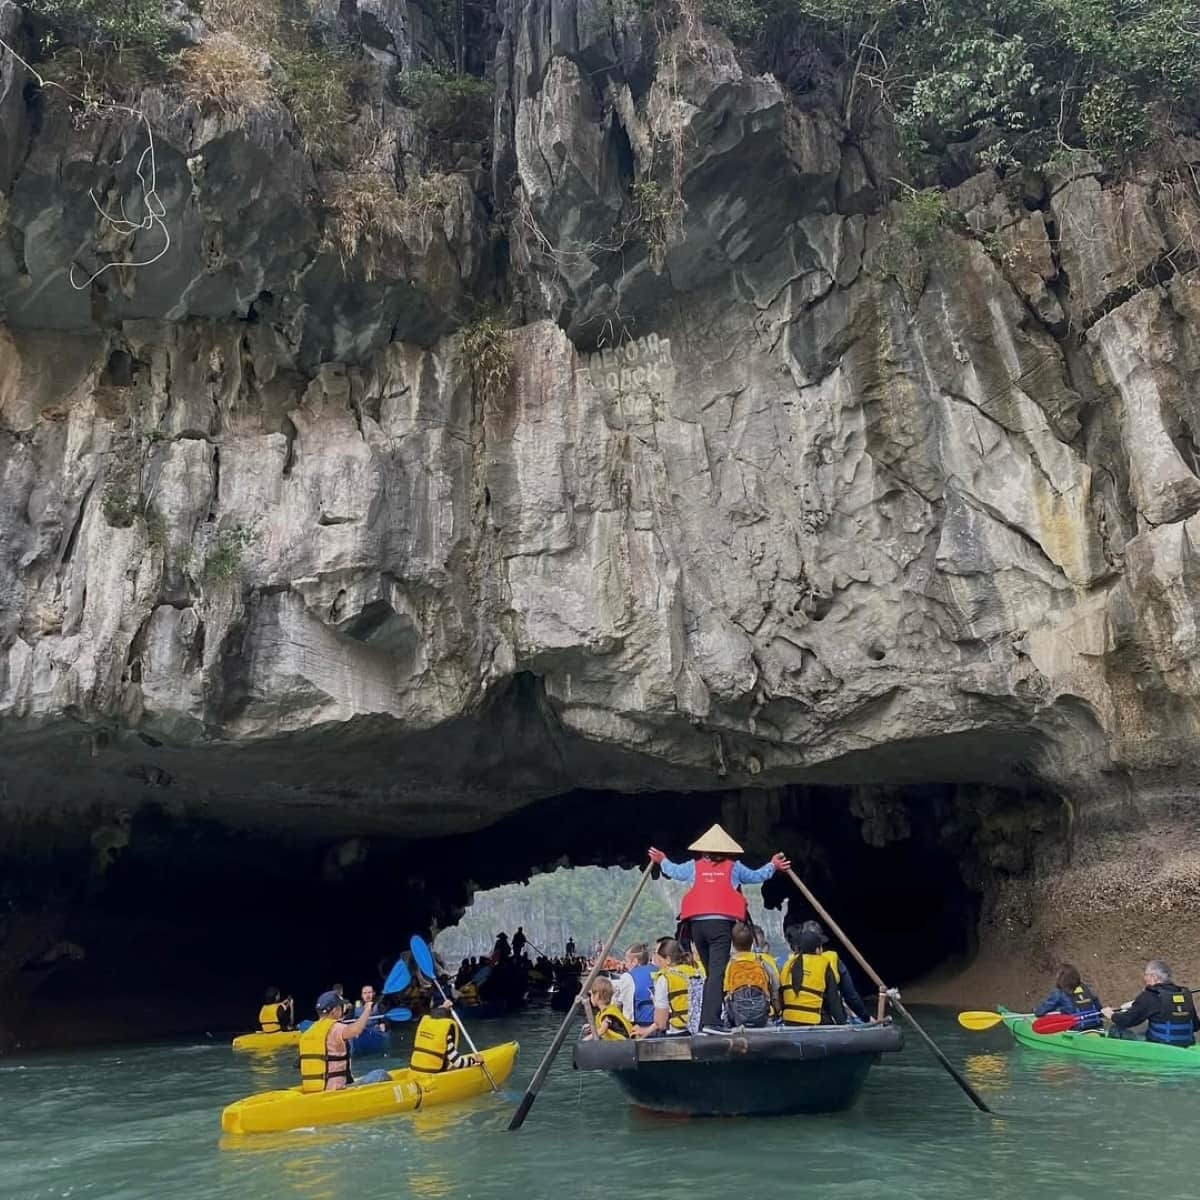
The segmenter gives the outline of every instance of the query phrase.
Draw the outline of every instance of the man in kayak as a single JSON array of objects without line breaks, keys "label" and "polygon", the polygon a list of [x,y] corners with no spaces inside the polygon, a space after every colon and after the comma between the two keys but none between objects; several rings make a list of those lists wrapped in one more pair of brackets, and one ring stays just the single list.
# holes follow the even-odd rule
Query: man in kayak
[{"label": "man in kayak", "polygon": [[650,847],[649,855],[666,877],[692,884],[681,905],[680,920],[689,923],[689,938],[698,951],[706,974],[701,1015],[701,1031],[720,1028],[725,970],[731,952],[731,935],[734,924],[747,918],[748,912],[744,897],[738,889],[744,884],[759,884],[772,877],[776,871],[789,869],[791,863],[778,851],[766,865],[754,871],[746,867],[735,857],[744,850],[719,824],[715,824],[688,848],[697,855],[696,861],[680,864],[671,862],[660,849]]},{"label": "man in kayak", "polygon": [[373,985],[367,984],[362,986],[360,993],[360,1000],[355,1003],[353,1013],[354,1018],[360,1016],[364,1009],[369,1006],[373,1006],[376,999],[375,990]]},{"label": "man in kayak", "polygon": [[1195,1031],[1200,1028],[1200,1021],[1190,991],[1171,981],[1169,966],[1160,960],[1152,960],[1146,964],[1143,975],[1145,988],[1128,1007],[1121,1009],[1103,1008],[1102,1012],[1117,1029],[1124,1030],[1147,1022],[1145,1041],[1187,1048],[1195,1044]]},{"label": "man in kayak", "polygon": [[303,1092],[335,1091],[350,1086],[381,1082],[389,1078],[387,1070],[373,1071],[355,1081],[350,1074],[350,1042],[366,1028],[373,1010],[373,1004],[367,1003],[358,1017],[348,1021],[341,1020],[348,1004],[336,991],[330,990],[321,994],[316,1003],[318,1018],[301,1036],[299,1046],[299,1063],[301,1075],[301,1088]]},{"label": "man in kayak", "polygon": [[1033,1011],[1034,1018],[1054,1013],[1077,1015],[1076,1029],[1083,1031],[1098,1031],[1103,1029],[1102,1006],[1098,995],[1089,987],[1082,982],[1079,971],[1073,964],[1063,963],[1060,967],[1054,989]]}]

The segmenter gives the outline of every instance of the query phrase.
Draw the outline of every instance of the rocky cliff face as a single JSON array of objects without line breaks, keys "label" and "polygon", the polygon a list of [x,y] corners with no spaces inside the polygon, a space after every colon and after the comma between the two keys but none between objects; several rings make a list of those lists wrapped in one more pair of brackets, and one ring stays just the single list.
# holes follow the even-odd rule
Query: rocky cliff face
[{"label": "rocky cliff face", "polygon": [[[70,812],[91,832],[146,804],[247,828],[419,836],[457,833],[569,788],[739,790],[805,785],[985,784],[1047,798],[1062,834],[1162,816],[1185,823],[1197,774],[1200,433],[1200,143],[1179,137],[1167,160],[1117,178],[1078,153],[1044,176],[977,174],[949,192],[932,230],[914,229],[889,128],[847,129],[837,88],[815,99],[747,66],[721,34],[687,20],[668,24],[617,0],[504,0],[476,41],[496,86],[493,146],[432,147],[387,82],[429,51],[428,21],[417,3],[357,0],[315,15],[365,41],[366,69],[349,123],[356,159],[314,166],[286,109],[272,102],[239,116],[181,103],[169,82],[137,88],[126,111],[80,108],[0,58],[0,304],[0,794],[10,830]],[[415,186],[439,153],[437,196],[371,224],[346,255],[349,167]],[[510,368],[486,378],[463,330],[490,298],[513,313]],[[161,205],[161,219],[123,235],[98,210],[140,219]],[[20,12],[0,13],[0,37],[28,49]]]}]

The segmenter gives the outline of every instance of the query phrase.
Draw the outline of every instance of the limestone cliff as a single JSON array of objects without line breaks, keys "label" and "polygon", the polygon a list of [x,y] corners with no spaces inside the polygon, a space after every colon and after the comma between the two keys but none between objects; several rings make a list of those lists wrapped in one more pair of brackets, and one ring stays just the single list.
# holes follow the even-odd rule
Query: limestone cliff
[{"label": "limestone cliff", "polygon": [[[288,107],[268,95],[248,111],[188,102],[170,76],[122,92],[126,112],[37,86],[11,54],[0,58],[0,804],[11,831],[72,812],[92,831],[146,805],[247,828],[429,837],[475,829],[535,799],[578,788],[683,791],[934,784],[1002,787],[1045,798],[1055,839],[1161,816],[1187,823],[1197,775],[1200,434],[1200,142],[1180,134],[1165,155],[1118,173],[1082,152],[1041,173],[976,173],[946,192],[933,234],[912,235],[894,132],[883,118],[851,130],[837,88],[815,99],[746,61],[720,31],[609,0],[501,0],[464,51],[495,86],[491,142],[437,143],[396,90],[396,76],[441,53],[423,6],[403,0],[319,0],[313,27],[354,43],[361,58],[341,156],[313,154]],[[0,37],[33,57],[31,27],[12,5],[0,12]],[[487,305],[511,314],[512,331],[471,339]],[[201,12],[175,30],[181,47],[212,38]],[[410,203],[367,203],[381,177]]]}]

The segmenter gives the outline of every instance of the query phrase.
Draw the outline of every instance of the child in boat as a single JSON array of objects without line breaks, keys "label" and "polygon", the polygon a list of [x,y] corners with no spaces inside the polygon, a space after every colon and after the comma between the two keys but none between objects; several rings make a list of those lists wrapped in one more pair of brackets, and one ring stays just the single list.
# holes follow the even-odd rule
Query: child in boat
[{"label": "child in boat", "polygon": [[734,925],[731,935],[732,953],[724,971],[724,1012],[727,1024],[731,1027],[761,1028],[766,1026],[771,1017],[780,1010],[780,991],[778,978],[753,951],[754,933],[750,924],[739,922]]},{"label": "child in boat", "polygon": [[1101,1012],[1103,1006],[1097,994],[1082,982],[1078,969],[1070,963],[1063,963],[1060,967],[1053,990],[1034,1010],[1034,1016],[1039,1017],[1057,1012],[1077,1015],[1076,1028],[1082,1031],[1100,1030],[1104,1027]]},{"label": "child in boat", "polygon": [[[602,1040],[618,1040],[627,1039],[633,1036],[632,1024],[621,1009],[613,1002],[614,988],[611,980],[603,976],[598,976],[591,985],[589,996],[596,1024],[596,1035]],[[590,1038],[592,1034],[590,1028],[585,1035]]]}]

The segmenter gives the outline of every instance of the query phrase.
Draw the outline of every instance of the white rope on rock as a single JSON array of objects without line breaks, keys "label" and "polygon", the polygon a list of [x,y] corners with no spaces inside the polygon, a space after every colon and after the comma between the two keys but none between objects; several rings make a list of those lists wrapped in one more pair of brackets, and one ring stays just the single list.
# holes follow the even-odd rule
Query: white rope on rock
[{"label": "white rope on rock", "polygon": [[[115,110],[133,115],[145,128],[148,143],[139,158],[135,173],[142,189],[141,202],[146,214],[139,220],[129,219],[121,199],[121,216],[115,216],[102,206],[93,188],[88,188],[88,195],[102,221],[122,236],[130,236],[140,231],[161,230],[164,243],[158,252],[142,260],[113,261],[105,264],[81,282],[76,281],[76,264],[71,262],[67,280],[75,291],[84,291],[97,279],[111,269],[149,267],[164,257],[172,245],[170,232],[164,221],[166,208],[157,192],[157,171],[156,150],[152,128],[144,110],[111,101],[89,100],[71,91],[55,81],[46,79],[5,40],[0,37],[0,46],[33,77],[41,88],[54,88],[88,108]],[[0,0],[0,13],[10,7],[18,7],[14,0]],[[125,161],[123,156],[116,166]]]}]

